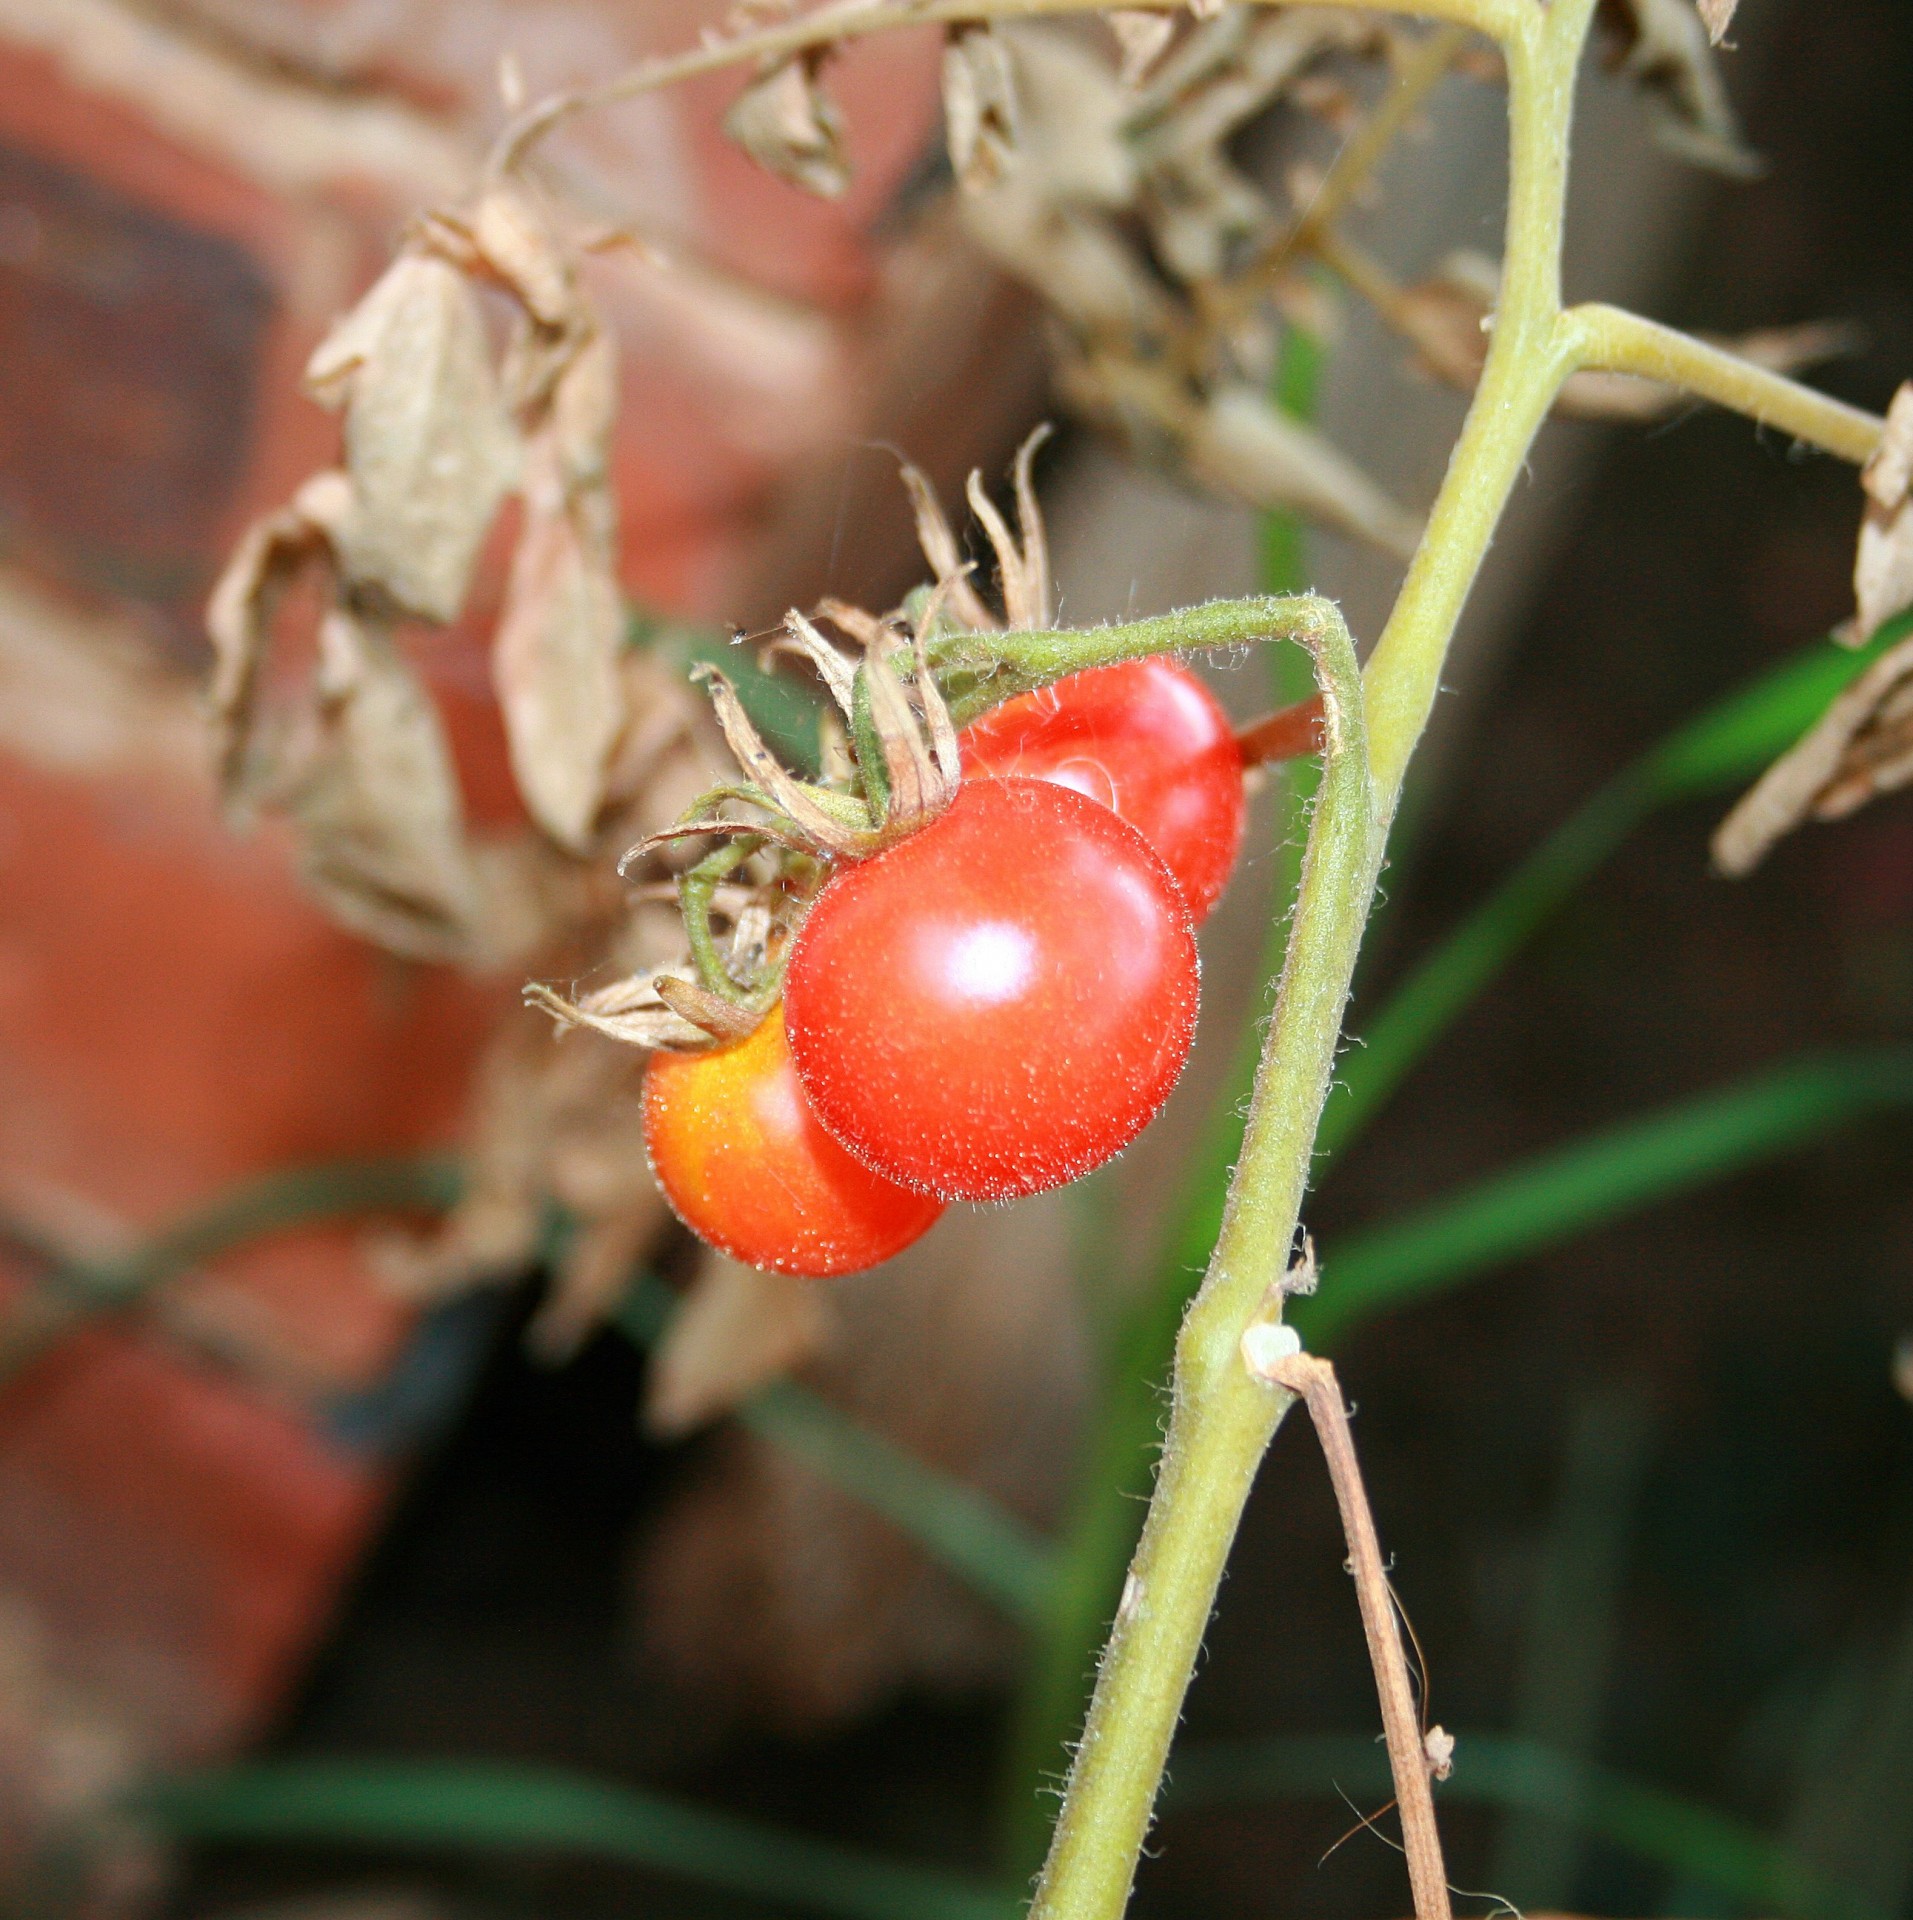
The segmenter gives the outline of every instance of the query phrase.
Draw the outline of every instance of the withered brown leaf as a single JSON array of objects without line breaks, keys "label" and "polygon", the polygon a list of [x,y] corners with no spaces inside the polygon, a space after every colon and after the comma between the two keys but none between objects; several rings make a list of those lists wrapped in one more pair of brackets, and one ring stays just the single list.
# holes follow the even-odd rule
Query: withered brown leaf
[{"label": "withered brown leaf", "polygon": [[844,149],[842,116],[822,86],[819,75],[825,52],[816,48],[787,57],[768,67],[736,100],[724,120],[725,131],[764,168],[792,184],[826,199],[840,198],[850,185],[850,170]]},{"label": "withered brown leaf", "polygon": [[1707,30],[1710,43],[1717,46],[1724,40],[1738,7],[1739,0],[1696,0],[1697,9]]},{"label": "withered brown leaf", "polygon": [[815,1282],[761,1272],[715,1253],[708,1253],[654,1357],[646,1390],[644,1418],[648,1430],[662,1437],[679,1437],[717,1418],[812,1357],[823,1344],[829,1324],[825,1289]]},{"label": "withered brown leaf", "polygon": [[1792,749],[1773,764],[1718,828],[1711,850],[1721,872],[1737,878],[1753,870],[1776,842],[1808,819],[1839,819],[1880,795],[1913,783],[1913,638],[1888,650],[1831,703],[1825,715]]},{"label": "withered brown leaf", "polygon": [[1862,471],[1861,481],[1866,500],[1854,567],[1856,618],[1844,635],[1853,645],[1865,641],[1883,622],[1913,603],[1913,445],[1913,381],[1900,386],[1889,408],[1881,444]]},{"label": "withered brown leaf", "polygon": [[459,786],[436,710],[381,620],[336,607],[321,622],[315,737],[283,801],[301,831],[299,867],[336,917],[393,951],[431,960],[470,957],[480,905],[478,885],[466,846]]},{"label": "withered brown leaf", "polygon": [[560,844],[579,852],[589,844],[604,798],[608,764],[623,724],[623,685],[618,669],[625,616],[605,541],[579,525],[581,511],[558,471],[562,454],[554,432],[535,440],[528,461],[525,523],[514,557],[493,651],[493,674],[506,724],[513,774],[531,816]]},{"label": "withered brown leaf", "polygon": [[1016,78],[1006,41],[986,24],[953,27],[947,36],[942,67],[942,87],[949,156],[959,185],[968,192],[978,192],[1000,180],[1013,164],[1017,148],[1019,119]]},{"label": "withered brown leaf", "polygon": [[1601,19],[1616,34],[1621,50],[1616,66],[1637,85],[1653,112],[1656,137],[1666,148],[1691,162],[1735,178],[1753,178],[1763,170],[1761,161],[1743,142],[1710,41],[1709,28],[1689,0],[1602,0]]},{"label": "withered brown leaf", "polygon": [[343,571],[354,583],[379,586],[404,608],[433,619],[450,620],[462,605],[480,544],[518,469],[519,442],[500,396],[475,294],[463,275],[445,260],[411,252],[400,256],[360,302],[334,326],[307,364],[307,388],[325,404],[343,408],[346,466],[353,485],[353,507],[336,531],[335,544]]}]

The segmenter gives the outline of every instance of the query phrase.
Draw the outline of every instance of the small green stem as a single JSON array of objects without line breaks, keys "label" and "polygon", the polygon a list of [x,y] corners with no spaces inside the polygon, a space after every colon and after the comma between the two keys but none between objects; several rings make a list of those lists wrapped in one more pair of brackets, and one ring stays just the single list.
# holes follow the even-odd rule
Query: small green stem
[{"label": "small green stem", "polygon": [[1592,303],[1571,308],[1564,317],[1580,367],[1630,375],[1681,388],[1859,465],[1877,450],[1884,427],[1880,419],[1722,349],[1611,305]]},{"label": "small green stem", "polygon": [[733,977],[715,939],[709,918],[716,890],[741,864],[761,849],[765,841],[751,834],[722,843],[680,876],[678,886],[681,915],[699,983],[710,992],[730,1001],[743,1001],[747,989]]},{"label": "small green stem", "polygon": [[1285,639],[1312,645],[1323,635],[1343,628],[1336,604],[1312,593],[1214,602],[1139,621],[1084,630],[1047,629],[1022,632],[952,632],[930,643],[930,659],[955,725],[963,727],[1001,703],[1073,674],[1125,660],[1170,653],[1221,650]]}]

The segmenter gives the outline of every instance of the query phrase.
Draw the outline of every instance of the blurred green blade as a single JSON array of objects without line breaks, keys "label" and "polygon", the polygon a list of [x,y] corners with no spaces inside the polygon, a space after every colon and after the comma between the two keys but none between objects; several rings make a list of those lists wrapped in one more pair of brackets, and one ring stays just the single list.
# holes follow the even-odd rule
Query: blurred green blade
[{"label": "blurred green blade", "polygon": [[1638,769],[1629,769],[1574,814],[1416,968],[1373,1017],[1358,1021],[1360,1042],[1342,1057],[1318,1134],[1318,1149],[1331,1154],[1347,1145],[1433,1045],[1494,980],[1546,919],[1558,910],[1652,808],[1657,794]]},{"label": "blurred green blade", "polygon": [[[921,1461],[795,1381],[773,1382],[736,1409],[738,1419],[762,1438],[799,1459],[832,1484],[881,1515],[937,1561],[1022,1624],[1032,1626],[1045,1618],[1056,1578],[1051,1551],[1034,1531],[991,1499]],[[670,1289],[654,1275],[643,1274],[633,1284],[617,1317],[620,1328],[641,1348],[661,1338],[677,1305]]]},{"label": "blurred green blade", "polygon": [[1295,1304],[1291,1317],[1306,1339],[1323,1346],[1378,1311],[1454,1286],[1494,1264],[1514,1259],[1653,1201],[1773,1157],[1875,1107],[1913,1101],[1913,1051],[1898,1051],[1800,1060],[1651,1115],[1622,1122],[1377,1228],[1356,1235],[1329,1251],[1321,1295]]},{"label": "blurred green blade", "polygon": [[[1814,1873],[1788,1850],[1749,1826],[1656,1788],[1524,1741],[1482,1732],[1458,1737],[1454,1776],[1439,1789],[1443,1802],[1469,1802],[1550,1815],[1573,1822],[1639,1855],[1759,1908],[1817,1920],[1886,1920],[1886,1914]],[[1357,1735],[1212,1741],[1176,1753],[1168,1802],[1171,1811],[1281,1797],[1335,1797],[1338,1789],[1385,1796],[1391,1789],[1386,1756],[1377,1742]]]},{"label": "blurred green blade", "polygon": [[1913,613],[1886,623],[1867,646],[1856,651],[1829,641],[1811,646],[1717,701],[1616,776],[1547,839],[1417,967],[1372,1016],[1357,1018],[1362,1043],[1342,1059],[1318,1137],[1319,1148],[1328,1153],[1344,1147],[1375,1114],[1422,1057],[1507,966],[1517,952],[1657,806],[1750,782],[1818,720],[1832,699],[1881,653],[1913,631]]},{"label": "blurred green blade", "polygon": [[1007,1920],[1017,1903],[1004,1893],[944,1873],[889,1861],[672,1799],[552,1770],[488,1762],[318,1759],[270,1763],[170,1782],[149,1792],[141,1806],[175,1837],[205,1841],[303,1841],[500,1851],[532,1848],[588,1853],[846,1920]]},{"label": "blurred green blade", "polygon": [[1044,1621],[1054,1579],[1050,1550],[1030,1528],[993,1501],[927,1465],[795,1383],[780,1380],[737,1409],[741,1421],[888,1520],[935,1559],[1026,1626]]},{"label": "blurred green blade", "polygon": [[1830,640],[1803,649],[1773,669],[1723,697],[1669,737],[1641,763],[1664,799],[1714,791],[1755,778],[1819,719],[1833,698],[1883,653],[1913,632],[1913,609],[1884,623],[1862,648],[1850,648]]}]

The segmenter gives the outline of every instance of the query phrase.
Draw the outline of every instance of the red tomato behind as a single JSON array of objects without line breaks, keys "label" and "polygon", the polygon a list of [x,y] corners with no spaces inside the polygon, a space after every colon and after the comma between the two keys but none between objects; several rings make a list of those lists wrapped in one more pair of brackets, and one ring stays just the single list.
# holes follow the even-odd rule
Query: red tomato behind
[{"label": "red tomato behind", "polygon": [[1196,922],[1206,917],[1227,884],[1238,853],[1244,822],[1243,764],[1228,717],[1201,680],[1173,659],[1152,656],[1085,672],[1003,704],[964,730],[961,742],[965,771],[981,776],[1041,778],[1076,790],[1123,816],[1157,850],[1181,884]]},{"label": "red tomato behind", "polygon": [[785,989],[791,1049],[817,1117],[859,1158],[885,1176],[948,1199],[1004,1201],[1077,1179],[1124,1147],[1160,1109],[1188,1056],[1198,1005],[1198,961],[1186,901],[1165,864],[1136,830],[1109,810],[1058,784],[1015,779],[967,781],[947,814],[884,854],[840,869],[819,895],[794,943]]},{"label": "red tomato behind", "polygon": [[812,1278],[850,1272],[876,1265],[918,1239],[944,1210],[939,1200],[891,1183],[857,1162],[817,1124],[792,1064],[781,1004],[744,1041],[706,1054],[658,1054],[647,1069],[644,1085],[644,1131],[653,1170],[675,1213],[691,1230],[719,1250],[753,1266]]}]

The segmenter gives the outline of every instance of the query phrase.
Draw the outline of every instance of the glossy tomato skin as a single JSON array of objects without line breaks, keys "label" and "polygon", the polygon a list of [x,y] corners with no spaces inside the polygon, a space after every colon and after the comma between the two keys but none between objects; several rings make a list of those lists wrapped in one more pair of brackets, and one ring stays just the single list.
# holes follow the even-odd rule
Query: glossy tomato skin
[{"label": "glossy tomato skin", "polygon": [[1031,779],[970,779],[944,816],[883,854],[838,870],[819,896],[794,942],[785,990],[792,1052],[817,1116],[860,1159],[889,1178],[951,1200],[1005,1201],[1074,1180],[1121,1150],[1156,1114],[1178,1077],[1194,1035],[1199,969],[1187,904],[1164,862],[1131,825],[1067,787]]},{"label": "glossy tomato skin", "polygon": [[1245,809],[1242,761],[1228,717],[1204,684],[1182,664],[1160,655],[1087,671],[1003,704],[966,728],[960,738],[965,772],[988,777],[1017,776],[1048,780],[1073,788],[1118,813],[1147,839],[1175,874],[1197,923],[1204,919],[1226,886],[1239,852]]},{"label": "glossy tomato skin", "polygon": [[675,1214],[701,1239],[746,1264],[809,1278],[852,1272],[878,1264],[918,1239],[944,1210],[938,1200],[887,1181],[854,1159],[824,1130],[808,1107],[787,1043],[783,1008],[779,1004],[750,1036],[729,1046],[701,1054],[658,1054],[646,1070],[643,1093],[644,1137],[654,1173]]}]

